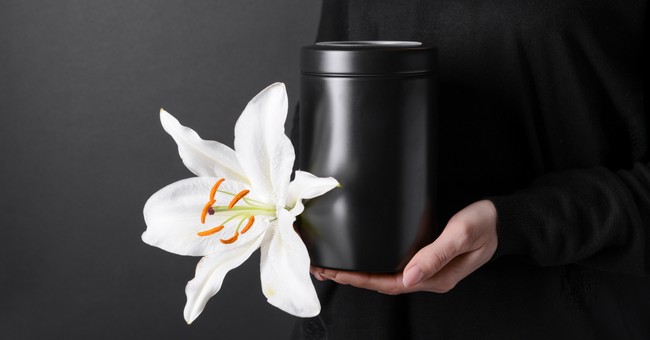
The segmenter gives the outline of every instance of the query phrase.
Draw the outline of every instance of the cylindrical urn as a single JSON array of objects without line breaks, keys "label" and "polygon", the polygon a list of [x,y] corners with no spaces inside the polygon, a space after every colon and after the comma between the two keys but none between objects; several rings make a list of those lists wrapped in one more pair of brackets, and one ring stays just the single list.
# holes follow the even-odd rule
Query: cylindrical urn
[{"label": "cylindrical urn", "polygon": [[430,240],[432,229],[430,225],[435,187],[436,67],[436,49],[414,42],[357,41],[353,42],[324,42],[301,48],[300,147],[300,169],[321,176],[332,176],[341,183],[341,187],[308,202],[306,210],[299,218],[298,224],[300,233],[308,248],[313,265],[328,268],[368,272],[393,272],[401,270],[416,251]]}]

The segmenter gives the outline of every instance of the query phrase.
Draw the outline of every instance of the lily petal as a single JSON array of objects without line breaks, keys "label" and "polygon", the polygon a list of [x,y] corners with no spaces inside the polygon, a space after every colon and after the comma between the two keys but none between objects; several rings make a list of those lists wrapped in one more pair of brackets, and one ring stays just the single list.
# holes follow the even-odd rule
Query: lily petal
[{"label": "lily petal", "polygon": [[250,101],[238,120],[235,127],[235,150],[240,163],[252,185],[265,201],[275,202],[279,206],[284,206],[286,199],[286,193],[295,157],[294,149],[289,139],[284,133],[284,125],[287,114],[288,102],[285,86],[281,83],[274,83],[262,91]]},{"label": "lily petal", "polygon": [[263,292],[269,303],[286,312],[299,317],[312,317],[318,315],[320,311],[320,304],[309,274],[310,259],[304,244],[291,225],[296,218],[284,208],[277,212],[278,222],[277,228],[273,229],[273,234],[267,233],[266,238],[269,242],[263,242],[261,250],[261,279]]},{"label": "lily petal", "polygon": [[302,171],[296,171],[294,180],[289,184],[287,202],[287,206],[292,208],[290,211],[292,215],[296,216],[300,214],[304,211],[303,199],[310,199],[322,195],[340,185],[338,181],[331,177],[324,178],[318,177],[308,172]]},{"label": "lily petal", "polygon": [[187,301],[184,310],[184,316],[187,323],[190,324],[199,316],[204,309],[207,301],[219,291],[226,274],[232,269],[239,266],[250,257],[253,252],[258,249],[261,242],[264,237],[261,235],[253,242],[244,247],[232,248],[225,252],[215,255],[206,256],[201,259],[197,265],[195,277],[186,286],[186,291]]},{"label": "lily petal", "polygon": [[180,156],[188,169],[198,176],[212,177],[216,176],[230,178],[245,183],[249,183],[240,164],[234,150],[223,144],[214,141],[204,140],[193,130],[180,124],[179,121],[166,111],[161,108],[160,115],[160,119],[163,127],[172,137],[177,143]]},{"label": "lily petal", "polygon": [[[193,177],[173,183],[156,192],[146,203],[143,211],[147,229],[142,235],[142,239],[146,243],[176,254],[183,255],[202,256],[217,253],[231,245],[223,245],[218,239],[231,237],[240,220],[236,219],[227,224],[225,229],[218,234],[202,237],[197,235],[198,232],[207,230],[219,226],[226,218],[222,216],[207,216],[205,224],[201,223],[201,211],[208,200],[210,189],[217,179],[210,177]],[[236,244],[246,243],[257,238],[266,228],[269,222],[269,217],[261,216],[250,230],[240,237]],[[246,188],[246,185],[231,180],[227,180],[221,184],[220,190],[236,193]],[[227,205],[232,196],[224,195],[217,195],[217,205]]]}]

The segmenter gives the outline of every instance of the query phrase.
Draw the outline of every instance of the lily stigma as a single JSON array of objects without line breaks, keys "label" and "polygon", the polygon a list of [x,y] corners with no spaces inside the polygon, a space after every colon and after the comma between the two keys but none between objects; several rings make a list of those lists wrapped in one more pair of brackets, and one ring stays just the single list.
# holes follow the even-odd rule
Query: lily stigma
[{"label": "lily stigma", "polygon": [[310,259],[305,246],[293,227],[294,218],[304,211],[303,199],[311,199],[324,194],[340,184],[332,177],[319,177],[304,171],[295,171],[294,180],[290,180],[296,153],[284,130],[288,106],[286,91],[283,83],[275,83],[263,90],[250,101],[236,123],[234,149],[215,141],[204,140],[193,130],[180,124],[178,120],[164,110],[160,110],[160,119],[163,127],[177,143],[180,156],[187,168],[196,175],[168,185],[152,195],[146,203],[143,212],[147,228],[141,237],[145,243],[179,255],[202,256],[197,266],[195,276],[186,286],[187,301],[184,310],[184,316],[187,323],[194,321],[203,311],[209,299],[218,292],[227,273],[247,260],[257,249],[261,249],[260,274],[263,293],[269,303],[290,314],[301,317],[312,317],[320,313],[320,305],[309,274]]}]

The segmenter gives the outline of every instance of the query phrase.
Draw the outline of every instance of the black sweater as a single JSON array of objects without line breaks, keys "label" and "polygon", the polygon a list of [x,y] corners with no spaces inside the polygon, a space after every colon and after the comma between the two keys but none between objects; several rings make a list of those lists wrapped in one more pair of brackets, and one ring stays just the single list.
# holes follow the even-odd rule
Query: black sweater
[{"label": "black sweater", "polygon": [[648,127],[648,113],[643,103],[647,66],[646,1],[571,0],[464,0],[378,1],[374,0],[324,1],[318,41],[341,40],[417,40],[438,48],[440,69],[439,116],[439,176],[437,222],[441,229],[455,212],[478,199],[490,198],[497,208],[499,245],[493,260],[462,281],[449,294],[417,293],[394,297],[330,283],[317,283],[323,308],[320,317],[299,322],[294,334],[297,338],[364,339],[650,339],[650,177]]}]

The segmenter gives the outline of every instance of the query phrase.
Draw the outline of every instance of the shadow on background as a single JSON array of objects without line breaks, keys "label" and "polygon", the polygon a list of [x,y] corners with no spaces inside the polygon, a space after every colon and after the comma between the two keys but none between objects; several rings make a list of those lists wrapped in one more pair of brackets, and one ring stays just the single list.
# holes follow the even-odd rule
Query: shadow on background
[{"label": "shadow on background", "polygon": [[298,48],[314,41],[321,1],[280,0],[276,1],[74,1],[3,1],[0,5],[0,242],[0,338],[13,339],[214,339],[288,338],[295,318],[267,304],[260,288],[258,253],[226,278],[222,291],[208,303],[206,310],[191,326],[185,324],[182,313],[185,302],[184,288],[200,258],[181,257],[144,244],[139,237],[145,228],[141,210],[148,197],[163,186],[191,175],[179,158],[174,141],[163,130],[157,117],[162,106],[207,139],[215,139],[232,146],[234,123],[250,98],[272,82],[285,81],[293,108],[299,95]]}]

